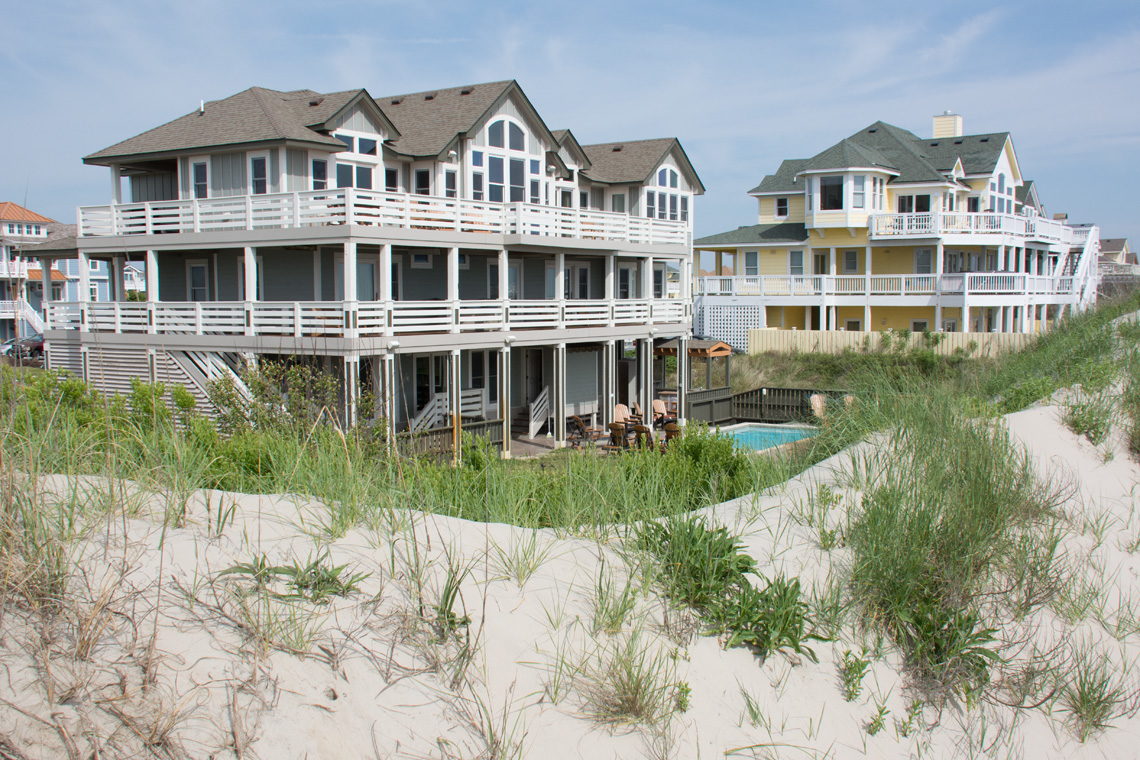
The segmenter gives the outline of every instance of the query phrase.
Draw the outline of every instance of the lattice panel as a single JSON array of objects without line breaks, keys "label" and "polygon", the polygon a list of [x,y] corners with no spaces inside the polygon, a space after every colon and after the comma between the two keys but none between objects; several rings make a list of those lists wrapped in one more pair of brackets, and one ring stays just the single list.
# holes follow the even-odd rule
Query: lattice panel
[{"label": "lattice panel", "polygon": [[699,327],[698,333],[703,337],[726,342],[735,349],[746,351],[748,347],[748,330],[766,327],[766,318],[765,307],[760,305],[737,305],[701,304],[698,308],[697,323]]}]

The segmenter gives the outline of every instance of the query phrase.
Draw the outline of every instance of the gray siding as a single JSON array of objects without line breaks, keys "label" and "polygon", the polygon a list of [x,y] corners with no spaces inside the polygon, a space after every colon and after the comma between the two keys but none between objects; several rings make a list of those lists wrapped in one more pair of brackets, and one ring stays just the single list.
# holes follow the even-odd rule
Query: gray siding
[{"label": "gray siding", "polygon": [[242,195],[246,194],[245,159],[245,152],[216,154],[211,157],[210,176],[210,192],[212,197]]},{"label": "gray siding", "polygon": [[313,262],[311,253],[307,249],[303,251],[263,248],[258,251],[261,257],[262,271],[260,275],[263,286],[262,299],[268,301],[310,301],[313,297]]},{"label": "gray siding", "polygon": [[566,403],[571,404],[596,402],[598,397],[599,359],[599,352],[593,349],[586,351],[568,351],[567,356],[567,370]]},{"label": "gray siding", "polygon": [[333,123],[335,129],[341,128],[382,135],[380,125],[375,122],[359,108],[354,108],[347,113],[343,114]]},{"label": "gray siding", "polygon": [[177,184],[177,177],[175,173],[133,175],[129,179],[131,198],[132,202],[142,202],[178,199],[179,195]]},{"label": "gray siding", "polygon": [[[157,252],[158,272],[159,300],[170,301],[182,301],[186,299],[186,257],[180,254]],[[208,255],[202,257],[209,260]]]},{"label": "gray siding", "polygon": [[[244,265],[241,252],[232,250],[224,250],[218,252],[212,262],[212,266],[216,265],[217,271],[216,281],[217,285],[217,293],[213,295],[213,299],[221,301],[235,301],[240,300],[240,284],[244,277]],[[211,286],[216,280],[211,279]]]},{"label": "gray siding", "polygon": [[318,300],[334,300],[336,288],[335,255],[335,251],[328,248],[322,248],[320,252],[321,268],[321,298]]},{"label": "gray siding", "polygon": [[460,299],[475,300],[486,299],[488,294],[488,266],[498,260],[492,257],[467,254],[470,262],[469,269],[459,271],[459,295]]},{"label": "gray siding", "polygon": [[308,190],[309,186],[308,157],[306,151],[300,150],[288,150],[287,155],[287,191],[292,192]]},{"label": "gray siding", "polygon": [[526,257],[523,262],[523,274],[522,297],[526,300],[537,300],[546,298],[546,259],[538,257]]},{"label": "gray siding", "polygon": [[190,198],[192,194],[190,186],[190,180],[189,157],[182,157],[178,159],[179,189],[179,197],[185,199]]},{"label": "gray siding", "polygon": [[403,267],[403,300],[440,300],[446,298],[446,257],[437,252],[432,257],[432,269],[420,269],[411,267],[411,253],[407,254],[404,258]]},{"label": "gray siding", "polygon": [[285,189],[280,187],[281,165],[280,150],[273,149],[269,151],[268,170],[268,186],[269,192],[281,192]]}]

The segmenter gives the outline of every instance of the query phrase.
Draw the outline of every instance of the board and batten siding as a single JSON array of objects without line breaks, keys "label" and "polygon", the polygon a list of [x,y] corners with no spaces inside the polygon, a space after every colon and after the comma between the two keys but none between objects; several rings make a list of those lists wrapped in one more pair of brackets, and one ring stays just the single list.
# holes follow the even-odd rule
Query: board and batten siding
[{"label": "board and batten siding", "polygon": [[176,173],[170,173],[137,175],[129,177],[129,183],[132,203],[178,199],[179,195]]},{"label": "board and batten siding", "polygon": [[[210,197],[222,197],[246,194],[246,153],[242,152],[213,154],[210,160]],[[271,178],[274,173],[270,172]]]},{"label": "board and batten siding", "polygon": [[309,164],[307,151],[291,149],[286,153],[286,164],[287,184],[286,191],[291,192],[305,191],[310,189],[309,184]]}]

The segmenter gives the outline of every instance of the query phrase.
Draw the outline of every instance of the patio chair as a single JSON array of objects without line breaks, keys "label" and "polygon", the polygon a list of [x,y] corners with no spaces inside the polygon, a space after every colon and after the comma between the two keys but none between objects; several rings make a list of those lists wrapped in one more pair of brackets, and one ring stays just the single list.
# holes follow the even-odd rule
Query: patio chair
[{"label": "patio chair", "polygon": [[667,422],[664,426],[664,438],[661,442],[661,449],[664,453],[671,441],[681,436],[682,431],[679,425],[675,422]]},{"label": "patio chair", "polygon": [[574,448],[579,448],[582,443],[593,443],[606,436],[606,432],[600,428],[591,427],[580,417],[576,415],[569,415],[567,419],[568,427],[568,443]]},{"label": "patio chair", "polygon": [[628,448],[628,441],[626,428],[623,423],[616,422],[608,424],[609,434],[609,438],[607,443],[603,444],[600,448],[611,453],[620,453]]},{"label": "patio chair", "polygon": [[629,407],[620,403],[615,405],[614,410],[614,422],[617,422],[628,425],[635,424],[640,424],[642,420],[641,416],[631,413]]},{"label": "patio chair", "polygon": [[664,400],[655,398],[652,402],[652,424],[654,428],[660,429],[667,423],[671,421],[675,421],[675,419],[669,415],[668,409]]},{"label": "patio chair", "polygon": [[634,425],[633,430],[635,438],[634,444],[636,448],[648,450],[654,448],[653,434],[651,429],[644,425]]}]

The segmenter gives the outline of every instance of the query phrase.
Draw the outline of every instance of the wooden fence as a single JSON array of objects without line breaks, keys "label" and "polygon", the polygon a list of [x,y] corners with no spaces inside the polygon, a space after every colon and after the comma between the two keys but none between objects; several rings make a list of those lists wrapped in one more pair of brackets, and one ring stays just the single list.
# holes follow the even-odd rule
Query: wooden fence
[{"label": "wooden fence", "polygon": [[[769,352],[786,353],[824,353],[837,354],[845,351],[878,350],[883,346],[884,334],[879,332],[863,332],[768,329],[750,329],[748,333],[748,353],[753,354]],[[994,356],[1023,349],[1034,339],[1035,334],[1015,333],[936,333],[943,337],[934,350],[938,355],[951,355],[962,350],[972,356]],[[910,347],[920,347],[924,345],[924,335],[911,333],[908,338]],[[897,345],[902,333],[892,333],[890,339],[893,345]]]},{"label": "wooden fence", "polygon": [[701,391],[702,395],[694,400],[691,396],[688,402],[686,418],[714,425],[730,424],[738,422],[786,422],[807,420],[812,417],[810,399],[815,393],[827,397],[830,403],[846,394],[842,391],[799,388],[762,387],[733,394],[728,387]]},{"label": "wooden fence", "polygon": [[[451,424],[422,431],[398,433],[396,437],[398,452],[405,456],[450,456],[453,451],[453,429]],[[497,448],[502,449],[502,420],[489,420],[474,422],[462,422],[461,433],[485,437]]]}]

